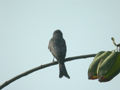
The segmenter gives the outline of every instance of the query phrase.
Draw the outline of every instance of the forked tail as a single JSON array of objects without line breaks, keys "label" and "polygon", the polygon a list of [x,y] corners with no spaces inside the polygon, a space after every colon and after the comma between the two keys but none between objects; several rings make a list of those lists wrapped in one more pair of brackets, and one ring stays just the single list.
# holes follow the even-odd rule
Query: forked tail
[{"label": "forked tail", "polygon": [[70,78],[70,76],[68,74],[64,63],[60,64],[62,63],[59,63],[59,78],[62,78],[64,76],[68,78],[69,80]]}]

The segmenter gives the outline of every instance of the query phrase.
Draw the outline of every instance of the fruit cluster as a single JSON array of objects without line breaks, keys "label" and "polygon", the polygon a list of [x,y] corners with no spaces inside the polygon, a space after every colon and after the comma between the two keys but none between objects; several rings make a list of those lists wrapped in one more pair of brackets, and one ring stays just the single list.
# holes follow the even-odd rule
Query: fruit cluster
[{"label": "fruit cluster", "polygon": [[110,51],[102,51],[98,53],[94,58],[94,59],[90,65],[88,71],[88,79],[93,79],[91,80],[97,79],[101,82],[105,82],[109,81],[114,78],[118,73],[119,75],[120,69],[120,52]]}]

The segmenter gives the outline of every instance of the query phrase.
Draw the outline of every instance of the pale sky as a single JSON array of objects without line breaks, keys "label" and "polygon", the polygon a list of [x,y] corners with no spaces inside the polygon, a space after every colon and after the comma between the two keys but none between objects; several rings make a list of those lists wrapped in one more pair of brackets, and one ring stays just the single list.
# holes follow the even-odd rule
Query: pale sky
[{"label": "pale sky", "polygon": [[[103,50],[111,50],[116,49],[111,40],[111,36],[115,37],[117,43],[119,43],[120,41],[120,0],[0,0],[0,62],[1,60],[0,67],[0,84],[13,77],[25,71],[40,65],[45,64],[51,62],[53,58],[51,54],[48,49],[48,45],[49,41],[52,36],[54,30],[59,29],[62,31],[67,44],[67,56],[65,57],[70,57],[80,55],[84,55],[96,53]],[[69,79],[65,78],[59,79],[59,72],[58,65],[47,68],[33,73],[14,82],[8,86],[2,90],[112,90],[116,90],[120,89],[120,75],[117,75],[114,79],[109,82],[101,83],[97,80],[88,80],[87,71],[88,73],[88,68],[93,59],[92,57],[87,59],[81,59],[74,61],[66,63],[66,67],[69,74],[71,78]]]}]

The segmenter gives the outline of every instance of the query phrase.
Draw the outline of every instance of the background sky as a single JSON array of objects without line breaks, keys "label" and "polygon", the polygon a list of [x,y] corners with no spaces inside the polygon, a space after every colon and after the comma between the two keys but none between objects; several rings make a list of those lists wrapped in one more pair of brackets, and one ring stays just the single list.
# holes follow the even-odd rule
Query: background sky
[{"label": "background sky", "polygon": [[[62,31],[67,44],[67,57],[71,56],[84,55],[96,53],[103,50],[112,50],[116,47],[112,44],[111,37],[115,37],[117,43],[120,42],[120,0],[0,0],[0,63],[0,84],[9,79],[25,71],[40,65],[45,64],[51,62],[53,58],[51,54],[48,49],[48,45],[49,41],[53,34],[54,30],[59,29]],[[66,63],[66,67],[71,79],[63,78],[59,80],[59,72],[58,65],[46,68],[33,73],[14,82],[8,86],[2,90],[111,90],[116,89],[116,90],[120,89],[120,75],[117,75],[111,82],[101,83],[96,80],[88,80],[87,71],[88,73],[88,68],[93,59],[92,57],[87,59],[81,59],[74,61]]]}]

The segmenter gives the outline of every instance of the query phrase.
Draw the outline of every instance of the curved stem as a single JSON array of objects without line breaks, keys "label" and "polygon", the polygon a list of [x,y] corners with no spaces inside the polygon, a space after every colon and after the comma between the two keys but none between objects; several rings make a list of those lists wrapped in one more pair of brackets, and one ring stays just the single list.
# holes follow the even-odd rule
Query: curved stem
[{"label": "curved stem", "polygon": [[[34,72],[41,69],[51,66],[58,64],[58,62],[56,61],[54,62],[53,62],[42,65],[39,66],[29,70],[18,75],[6,81],[2,84],[0,86],[0,90],[7,86],[13,82],[23,77],[24,76],[25,76]],[[66,58],[65,61],[66,62],[78,59],[86,58],[93,57],[97,54],[90,54],[88,55],[84,55],[71,57]]]}]

